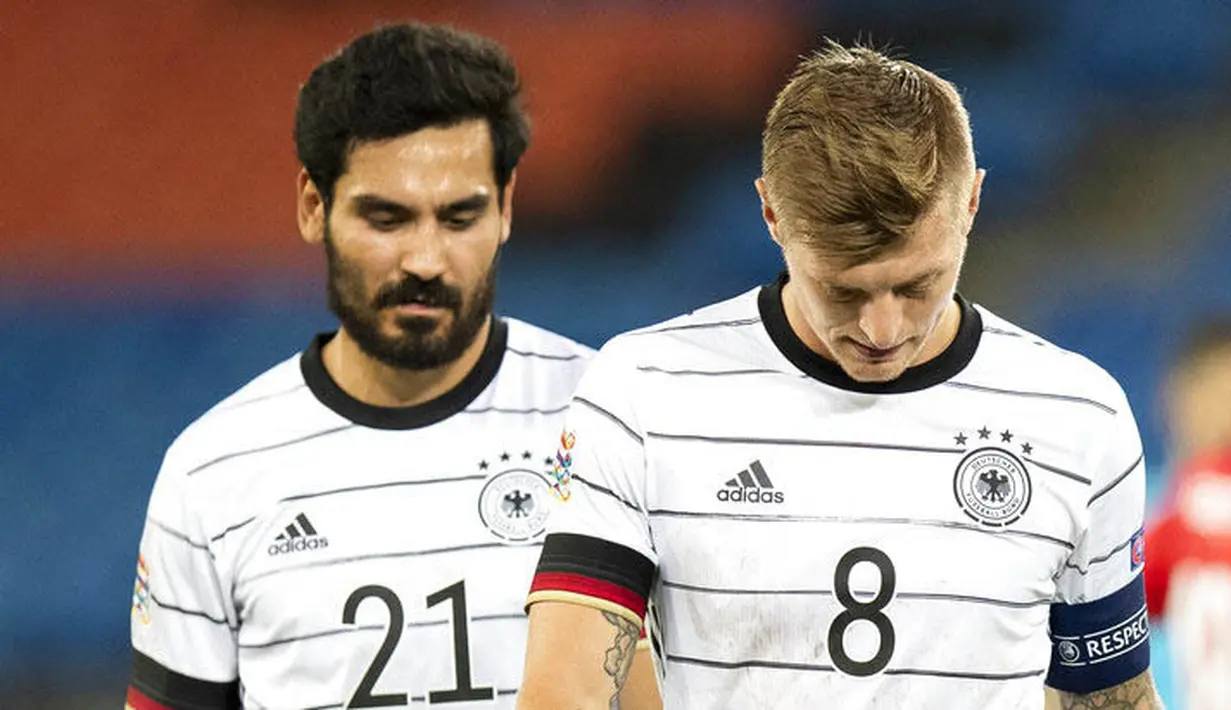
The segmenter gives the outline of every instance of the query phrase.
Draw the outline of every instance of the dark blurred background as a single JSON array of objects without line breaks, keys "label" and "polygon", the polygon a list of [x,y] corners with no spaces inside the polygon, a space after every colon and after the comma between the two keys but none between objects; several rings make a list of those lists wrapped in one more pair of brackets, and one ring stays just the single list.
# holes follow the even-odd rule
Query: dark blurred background
[{"label": "dark blurred background", "polygon": [[[646,0],[396,2],[380,0],[5,0],[0,7],[0,591],[0,708],[120,708],[129,660],[128,620],[137,544],[148,494],[164,448],[189,421],[251,377],[306,345],[311,333],[333,327],[323,301],[323,255],[299,242],[294,219],[295,158],[289,131],[297,87],[321,58],[380,20],[444,20],[493,36],[507,45],[523,70],[536,135],[519,177],[513,242],[502,265],[499,308],[596,346],[615,333],[742,291],[774,277],[781,262],[760,221],[756,194],[761,120],[795,60],[822,36],[893,46],[960,85],[972,116],[979,163],[989,171],[962,290],[973,299],[1106,367],[1125,385],[1143,431],[1154,492],[1166,477],[1170,462],[1157,394],[1160,371],[1186,326],[1204,314],[1231,309],[1231,4],[1221,0],[1122,0],[1115,2],[912,0],[651,2]],[[1156,671],[1170,694],[1165,639],[1156,645]]]}]

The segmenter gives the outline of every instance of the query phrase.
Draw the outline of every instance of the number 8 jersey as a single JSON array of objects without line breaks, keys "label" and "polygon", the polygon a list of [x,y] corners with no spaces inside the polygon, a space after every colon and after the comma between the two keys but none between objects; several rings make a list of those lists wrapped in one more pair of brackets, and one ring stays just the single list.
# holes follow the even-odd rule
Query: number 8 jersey
[{"label": "number 8 jersey", "polygon": [[1134,420],[1120,387],[1101,369],[963,301],[960,332],[945,353],[888,383],[857,383],[806,348],[788,326],[779,295],[785,276],[776,283],[672,321],[617,337],[597,355],[573,399],[554,477],[568,498],[553,517],[528,602],[571,601],[640,619],[650,601],[651,634],[665,708],[861,708],[1042,709],[1044,684],[1081,694],[1126,681],[1148,667],[1148,637],[1141,580],[1144,465]]},{"label": "number 8 jersey", "polygon": [[154,487],[141,544],[132,608],[133,674],[127,705],[135,710],[175,709],[424,707],[428,703],[458,707],[513,708],[522,672],[526,626],[523,604],[554,498],[549,474],[565,405],[592,351],[571,341],[512,319],[496,321],[479,363],[458,387],[426,405],[397,409],[366,406],[338,389],[321,364],[321,348],[330,336],[319,336],[305,352],[272,368],[194,422],[170,447]]}]

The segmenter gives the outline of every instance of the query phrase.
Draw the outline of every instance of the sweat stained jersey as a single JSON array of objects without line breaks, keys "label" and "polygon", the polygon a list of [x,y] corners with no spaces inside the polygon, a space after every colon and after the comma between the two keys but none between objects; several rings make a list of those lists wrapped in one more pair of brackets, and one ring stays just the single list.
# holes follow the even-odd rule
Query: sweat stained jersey
[{"label": "sweat stained jersey", "polygon": [[422,406],[396,409],[366,406],[338,389],[321,364],[321,349],[330,336],[319,336],[305,352],[272,368],[194,422],[170,447],[154,487],[140,549],[131,623],[135,662],[128,703],[133,710],[407,707],[512,708],[521,677],[527,619],[522,609],[553,498],[547,477],[565,406],[592,351],[559,336],[515,320],[497,320],[479,363],[457,388]]},{"label": "sweat stained jersey", "polygon": [[1136,425],[1122,390],[1108,374],[1081,356],[1062,350],[959,298],[963,318],[956,340],[943,354],[888,383],[858,383],[808,349],[790,330],[781,302],[779,282],[657,326],[619,336],[600,350],[573,399],[553,476],[569,495],[551,521],[529,602],[562,599],[641,619],[650,602],[653,640],[665,708],[1042,709],[1044,683],[1070,692],[1090,692],[1132,678],[1148,666],[1148,635],[1139,553],[1144,501],[1144,463]]}]

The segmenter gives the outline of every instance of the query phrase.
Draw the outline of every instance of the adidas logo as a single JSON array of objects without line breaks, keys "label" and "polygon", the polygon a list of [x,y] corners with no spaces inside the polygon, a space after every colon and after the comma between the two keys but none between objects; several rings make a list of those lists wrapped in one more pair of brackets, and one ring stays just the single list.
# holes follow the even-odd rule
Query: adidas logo
[{"label": "adidas logo", "polygon": [[736,477],[729,480],[716,494],[718,500],[725,502],[739,502],[769,504],[783,504],[785,495],[780,491],[776,491],[765,469],[758,459],[750,464],[749,468],[739,472]]},{"label": "adidas logo", "polygon": [[305,514],[299,513],[291,524],[287,525],[284,532],[278,535],[268,549],[269,556],[324,548],[328,546],[327,538],[320,536]]}]

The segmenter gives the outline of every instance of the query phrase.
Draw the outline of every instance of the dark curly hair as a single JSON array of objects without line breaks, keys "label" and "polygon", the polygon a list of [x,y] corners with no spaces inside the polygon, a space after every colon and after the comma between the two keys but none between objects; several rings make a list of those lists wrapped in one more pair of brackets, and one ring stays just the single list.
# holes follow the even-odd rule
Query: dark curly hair
[{"label": "dark curly hair", "polygon": [[381,27],[357,38],[316,68],[299,92],[293,132],[298,157],[329,208],[337,180],[346,172],[349,155],[361,143],[398,137],[432,126],[448,126],[477,117],[488,120],[493,144],[495,182],[501,195],[530,140],[529,120],[520,103],[521,80],[507,51],[494,40],[447,26],[413,22]]}]

